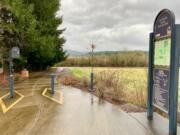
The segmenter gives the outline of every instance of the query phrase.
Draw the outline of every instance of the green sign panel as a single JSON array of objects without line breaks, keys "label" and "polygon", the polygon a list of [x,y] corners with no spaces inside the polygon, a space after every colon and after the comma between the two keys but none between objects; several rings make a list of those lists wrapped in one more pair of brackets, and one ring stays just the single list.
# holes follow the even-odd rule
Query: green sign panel
[{"label": "green sign panel", "polygon": [[170,64],[170,60],[171,44],[171,38],[167,38],[169,39],[166,39],[158,41],[155,42],[155,48],[154,61],[154,65],[159,66],[169,66]]}]

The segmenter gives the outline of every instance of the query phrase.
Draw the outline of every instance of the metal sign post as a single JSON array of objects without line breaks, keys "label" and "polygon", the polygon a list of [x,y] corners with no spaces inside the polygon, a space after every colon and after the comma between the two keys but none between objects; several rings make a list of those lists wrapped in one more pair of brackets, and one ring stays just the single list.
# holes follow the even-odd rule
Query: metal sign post
[{"label": "metal sign post", "polygon": [[169,102],[169,131],[170,135],[176,135],[177,133],[177,119],[178,97],[178,88],[179,70],[179,60],[180,42],[180,25],[176,25],[174,28],[174,31],[172,41],[172,45],[173,49],[171,49],[171,56],[170,79],[170,85]]},{"label": "metal sign post", "polygon": [[160,11],[155,20],[153,33],[150,34],[149,51],[149,71],[148,76],[149,74],[148,83],[148,103],[147,101],[148,111],[147,113],[149,121],[153,119],[153,107],[159,108],[161,110],[169,114],[169,135],[176,135],[177,133],[177,117],[178,95],[178,88],[179,66],[179,51],[180,39],[176,37],[180,37],[180,27],[179,25],[175,25],[175,18],[174,13],[167,9],[163,9],[165,10]]},{"label": "metal sign post", "polygon": [[153,84],[152,86],[153,82],[153,67],[154,59],[153,55],[154,55],[153,51],[154,53],[153,49],[154,51],[153,40],[154,34],[152,33],[150,33],[149,42],[149,65],[148,72],[149,70],[148,74],[149,78],[148,76],[148,100],[147,104],[148,110],[147,114],[148,116],[148,120],[152,120],[153,118]]},{"label": "metal sign post", "polygon": [[13,59],[21,57],[20,56],[20,49],[18,47],[14,47],[10,50],[9,65],[9,84],[10,94],[10,98],[13,98],[14,96],[14,79],[12,70],[13,68]]},{"label": "metal sign post", "polygon": [[13,62],[11,61],[13,61],[11,57],[9,60],[9,82],[10,94],[10,98],[13,98],[14,96],[14,83],[12,70],[13,66]]},{"label": "metal sign post", "polygon": [[56,76],[57,75],[53,73],[49,76],[51,76],[51,90],[50,92],[53,96],[54,92],[54,85]]}]

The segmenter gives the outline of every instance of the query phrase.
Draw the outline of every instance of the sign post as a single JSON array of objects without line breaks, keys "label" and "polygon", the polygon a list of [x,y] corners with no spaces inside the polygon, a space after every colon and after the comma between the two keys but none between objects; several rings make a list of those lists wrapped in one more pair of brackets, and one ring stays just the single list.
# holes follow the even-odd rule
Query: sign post
[{"label": "sign post", "polygon": [[53,96],[55,92],[54,91],[54,85],[56,76],[57,75],[53,73],[49,76],[51,76],[51,90],[50,92]]},{"label": "sign post", "polygon": [[171,50],[171,65],[170,70],[171,68],[170,77],[170,87],[169,104],[169,131],[170,135],[176,135],[177,133],[177,119],[178,97],[178,88],[179,70],[179,56],[180,46],[179,48],[180,43],[180,39],[177,37],[180,37],[180,25],[176,25],[174,28],[173,38],[172,40],[173,46],[171,47],[175,48]]},{"label": "sign post", "polygon": [[152,120],[153,118],[153,84],[152,86],[153,80],[153,67],[154,59],[153,54],[154,50],[153,41],[154,34],[152,33],[150,33],[149,38],[149,61],[148,76],[149,76],[148,79],[148,100],[147,104],[148,110],[147,114],[148,116],[148,120]]},{"label": "sign post", "polygon": [[153,33],[150,34],[149,51],[149,71],[148,76],[149,74],[148,81],[148,103],[147,101],[148,109],[148,119],[151,120],[153,119],[153,107],[154,107],[158,108],[164,112],[169,114],[169,135],[176,135],[177,133],[177,117],[178,95],[178,88],[179,66],[179,49],[180,39],[176,38],[180,36],[180,27],[179,25],[175,25],[175,18],[174,13],[167,9],[163,9],[165,10],[160,11],[155,20],[154,25]]},{"label": "sign post", "polygon": [[13,59],[21,57],[20,56],[20,49],[17,47],[13,47],[10,51],[9,66],[9,82],[10,94],[10,98],[13,98],[14,96],[14,81],[12,69],[13,69]]}]

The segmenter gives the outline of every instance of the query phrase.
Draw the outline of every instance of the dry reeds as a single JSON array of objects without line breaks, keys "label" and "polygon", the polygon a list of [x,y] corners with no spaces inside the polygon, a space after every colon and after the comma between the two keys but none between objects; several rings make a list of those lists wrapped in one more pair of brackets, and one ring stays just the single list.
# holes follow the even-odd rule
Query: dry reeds
[{"label": "dry reeds", "polygon": [[[142,107],[146,107],[146,94],[147,96],[146,87],[148,85],[145,85],[146,81],[142,81],[139,85],[139,81],[133,79],[129,81],[123,72],[115,71],[103,71],[96,75],[96,80],[97,94],[101,97],[107,98],[111,98],[111,100],[118,102],[125,101]],[[128,85],[132,85],[132,89],[129,89]]]},{"label": "dry reeds", "polygon": [[[93,65],[96,67],[147,67],[148,65],[148,57],[147,53],[143,52],[139,52],[134,51],[136,52],[124,52],[114,53],[107,55],[108,54],[98,55],[94,55],[93,61]],[[89,56],[87,55],[88,56],[70,57],[65,61],[61,63],[57,64],[57,66],[75,67],[86,67],[91,66],[91,60]]]}]

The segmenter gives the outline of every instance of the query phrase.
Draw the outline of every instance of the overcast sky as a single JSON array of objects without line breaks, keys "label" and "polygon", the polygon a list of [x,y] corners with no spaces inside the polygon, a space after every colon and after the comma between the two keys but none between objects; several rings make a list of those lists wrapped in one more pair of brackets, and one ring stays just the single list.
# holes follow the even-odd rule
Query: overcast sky
[{"label": "overcast sky", "polygon": [[59,16],[63,16],[64,20],[63,24],[61,28],[65,27],[66,29],[63,36],[65,37],[67,41],[64,46],[65,49],[69,49],[79,51],[87,51],[89,46],[93,42],[97,46],[96,51],[107,51],[130,50],[148,50],[148,35],[152,30],[154,20],[158,12],[162,9],[167,8],[175,12],[176,18],[176,23],[180,23],[180,0],[61,0],[61,9],[58,13]]}]

